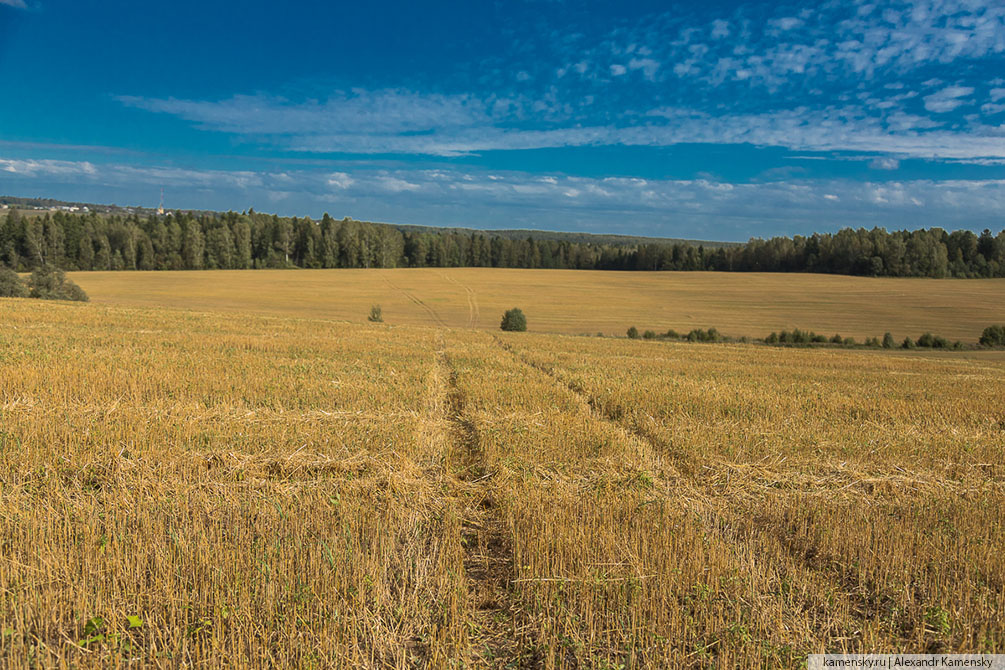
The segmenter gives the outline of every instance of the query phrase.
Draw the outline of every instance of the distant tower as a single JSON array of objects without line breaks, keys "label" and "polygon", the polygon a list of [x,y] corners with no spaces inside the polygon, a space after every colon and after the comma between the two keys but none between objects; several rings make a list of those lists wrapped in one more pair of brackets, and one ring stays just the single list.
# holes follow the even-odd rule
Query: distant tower
[{"label": "distant tower", "polygon": [[159,208],[158,206],[157,213],[159,215],[164,215],[165,211],[164,210],[164,192],[163,187],[161,190]]}]

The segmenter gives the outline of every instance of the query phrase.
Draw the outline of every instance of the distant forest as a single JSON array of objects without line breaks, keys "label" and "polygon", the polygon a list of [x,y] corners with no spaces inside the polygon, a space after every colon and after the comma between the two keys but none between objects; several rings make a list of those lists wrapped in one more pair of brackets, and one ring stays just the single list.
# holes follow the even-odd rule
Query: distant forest
[{"label": "distant forest", "polygon": [[64,212],[25,216],[13,210],[0,220],[0,263],[21,272],[47,264],[67,270],[167,270],[276,268],[496,267],[658,271],[662,270],[717,271],[808,272],[873,276],[974,277],[1005,277],[1005,230],[995,235],[986,230],[979,236],[967,230],[948,233],[940,228],[889,232],[883,229],[842,229],[839,233],[751,240],[745,244],[712,246],[678,241],[646,242],[567,234],[556,240],[545,235],[514,238],[511,231],[488,232],[406,228],[324,216],[320,221],[254,213],[170,213],[164,216],[79,214]]}]

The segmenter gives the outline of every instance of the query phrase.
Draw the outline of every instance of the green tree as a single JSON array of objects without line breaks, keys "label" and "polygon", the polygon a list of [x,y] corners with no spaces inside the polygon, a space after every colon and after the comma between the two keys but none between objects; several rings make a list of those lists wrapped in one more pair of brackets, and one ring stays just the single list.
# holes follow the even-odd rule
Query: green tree
[{"label": "green tree", "polygon": [[882,347],[886,349],[890,349],[895,348],[896,344],[894,338],[890,332],[886,332],[883,337],[882,343]]},{"label": "green tree", "polygon": [[993,325],[984,329],[980,338],[979,343],[984,346],[1005,346],[1005,325]]},{"label": "green tree", "polygon": [[630,339],[638,339],[640,336],[638,329],[634,326],[631,326],[627,331],[627,337]]},{"label": "green tree", "polygon": [[193,219],[189,219],[185,224],[183,229],[182,244],[181,246],[184,269],[203,269],[205,250],[205,242],[203,234],[198,222]]},{"label": "green tree", "polygon": [[527,322],[524,313],[518,308],[513,308],[504,312],[500,328],[504,331],[513,331],[522,332],[527,330]]},{"label": "green tree", "polygon": [[45,265],[37,268],[33,271],[28,281],[29,296],[33,298],[55,300],[88,301],[89,299],[85,292],[73,282],[67,279],[63,271],[53,266]]},{"label": "green tree", "polygon": [[22,298],[28,296],[28,289],[19,277],[16,272],[4,266],[0,266],[0,298],[4,298],[17,297]]}]

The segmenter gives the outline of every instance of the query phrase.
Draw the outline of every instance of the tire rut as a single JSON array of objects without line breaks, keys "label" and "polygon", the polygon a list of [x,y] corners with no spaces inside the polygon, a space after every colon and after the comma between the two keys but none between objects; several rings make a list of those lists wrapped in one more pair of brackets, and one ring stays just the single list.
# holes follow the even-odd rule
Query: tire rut
[{"label": "tire rut", "polygon": [[516,610],[511,600],[510,586],[515,574],[511,530],[501,514],[492,478],[476,425],[468,413],[465,394],[458,382],[458,372],[443,346],[436,357],[445,385],[445,419],[449,433],[447,463],[455,479],[459,496],[466,502],[461,541],[464,549],[464,569],[467,582],[470,647],[473,659],[481,667],[522,667],[519,640],[515,632]]},{"label": "tire rut", "polygon": [[385,276],[384,280],[391,288],[399,292],[403,295],[410,301],[425,310],[430,316],[436,324],[445,328],[449,326],[446,323],[434,309],[422,300],[406,290],[395,284]]},{"label": "tire rut", "polygon": [[[683,452],[672,449],[661,440],[625,420],[622,409],[613,407],[574,382],[568,381],[553,369],[527,357],[497,336],[492,336],[496,343],[521,363],[548,376],[557,384],[577,396],[596,418],[618,428],[624,433],[644,443],[648,448],[655,470],[662,470],[654,476],[664,491],[688,502],[701,517],[706,531],[726,544],[739,557],[744,548],[748,549],[751,562],[761,561],[753,533],[763,541],[771,542],[773,538],[768,532],[754,528],[735,517],[726,503],[714,503],[716,493],[707,489],[694,474],[698,467],[687,466]],[[804,552],[794,551],[783,542],[782,545],[792,560],[808,572],[831,583],[850,605],[850,611],[859,613],[854,617],[865,621],[872,618],[862,613],[877,612],[876,604],[883,599],[882,595],[851,588],[845,575],[835,574],[809,560]],[[671,463],[669,470],[659,467],[661,454],[668,454],[674,463],[685,464],[680,470]]]},{"label": "tire rut", "polygon": [[442,277],[448,282],[460,287],[465,291],[467,300],[469,313],[468,324],[468,328],[477,328],[480,320],[480,309],[477,300],[477,295],[473,289],[451,277],[443,273]]}]

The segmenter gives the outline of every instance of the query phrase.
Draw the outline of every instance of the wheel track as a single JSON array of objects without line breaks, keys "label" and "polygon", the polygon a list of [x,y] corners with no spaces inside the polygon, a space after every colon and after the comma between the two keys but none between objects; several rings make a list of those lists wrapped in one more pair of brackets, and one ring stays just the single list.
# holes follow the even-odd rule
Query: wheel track
[{"label": "wheel track", "polygon": [[552,368],[531,359],[494,334],[495,343],[521,363],[544,374],[578,398],[591,414],[631,437],[644,443],[657,472],[654,478],[661,483],[660,489],[678,499],[684,498],[703,519],[706,530],[729,546],[739,556],[739,548],[749,548],[751,562],[762,561],[752,536],[753,532],[768,542],[777,541],[792,560],[812,574],[832,584],[851,606],[850,611],[856,619],[871,619],[863,613],[876,611],[876,602],[883,600],[884,595],[853,588],[848,575],[835,573],[822,568],[804,552],[800,552],[788,543],[774,538],[766,531],[750,527],[735,518],[727,503],[714,503],[717,492],[709,489],[694,476],[695,467],[685,467],[680,471],[670,463],[668,471],[660,466],[660,454],[668,452],[676,463],[683,463],[685,456],[681,451],[675,450],[647,431],[625,421],[621,408],[612,408],[601,399],[574,382],[570,382]]},{"label": "wheel track", "polygon": [[434,309],[422,300],[406,290],[392,282],[390,279],[384,276],[385,282],[393,289],[401,293],[409,300],[426,311],[437,325],[445,328],[449,326],[446,323]]},{"label": "wheel track", "polygon": [[448,441],[446,460],[459,496],[466,502],[461,541],[464,549],[464,569],[467,582],[470,647],[477,667],[518,667],[528,667],[520,664],[519,640],[514,631],[516,611],[511,600],[509,588],[515,573],[511,532],[501,514],[488,465],[477,427],[468,412],[465,394],[458,381],[458,373],[441,338],[440,349],[436,355],[440,378],[444,384],[444,419],[447,425]]},{"label": "wheel track", "polygon": [[480,309],[477,300],[477,295],[474,290],[446,274],[440,274],[447,281],[462,288],[466,293],[466,297],[469,311],[468,328],[478,328],[480,317]]}]

